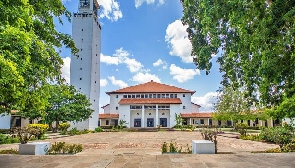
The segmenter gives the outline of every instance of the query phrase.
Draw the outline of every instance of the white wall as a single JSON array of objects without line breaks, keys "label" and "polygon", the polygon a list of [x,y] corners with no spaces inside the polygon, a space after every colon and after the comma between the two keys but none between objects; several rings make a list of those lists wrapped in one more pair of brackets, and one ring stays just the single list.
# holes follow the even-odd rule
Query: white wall
[{"label": "white wall", "polygon": [[[180,108],[181,113],[190,113],[192,112],[191,99],[191,93],[182,93],[180,94],[178,94],[177,97],[181,99],[182,104],[181,105],[181,110]],[[185,106],[185,109],[183,109],[183,106]],[[184,97],[183,98],[183,94],[186,96]]]},{"label": "white wall", "polygon": [[170,127],[174,127],[172,126],[176,125],[175,118],[175,113],[179,115],[180,115],[180,110],[182,110],[182,106],[181,106],[178,104],[171,104],[170,107],[170,125],[167,126]]},{"label": "white wall", "polygon": [[120,105],[120,107],[119,120],[121,120],[121,119],[126,121],[127,122],[126,126],[129,127],[130,127],[131,124],[130,117],[131,119],[130,114],[130,105]]},{"label": "white wall", "polygon": [[199,112],[199,106],[195,104],[191,103],[191,107],[192,111],[190,112],[195,112],[193,113],[198,112]]},{"label": "white wall", "polygon": [[0,114],[0,129],[10,129],[11,115],[9,114],[3,115],[5,114]]}]

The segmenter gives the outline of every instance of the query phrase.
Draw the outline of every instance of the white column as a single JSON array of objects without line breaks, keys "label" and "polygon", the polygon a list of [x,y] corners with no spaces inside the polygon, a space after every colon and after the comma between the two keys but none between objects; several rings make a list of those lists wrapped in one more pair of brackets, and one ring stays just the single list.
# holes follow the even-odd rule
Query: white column
[{"label": "white column", "polygon": [[141,123],[141,127],[145,127],[144,125],[144,121],[145,117],[144,119],[145,113],[144,105],[142,105],[142,110]]},{"label": "white column", "polygon": [[207,124],[209,127],[209,121],[210,119],[208,118]]},{"label": "white column", "polygon": [[192,125],[192,121],[190,117],[190,121],[189,125]]},{"label": "white column", "polygon": [[158,114],[158,103],[156,106],[156,116],[155,121],[156,119],[155,123],[155,127],[156,127],[160,124],[158,124],[159,119]]}]

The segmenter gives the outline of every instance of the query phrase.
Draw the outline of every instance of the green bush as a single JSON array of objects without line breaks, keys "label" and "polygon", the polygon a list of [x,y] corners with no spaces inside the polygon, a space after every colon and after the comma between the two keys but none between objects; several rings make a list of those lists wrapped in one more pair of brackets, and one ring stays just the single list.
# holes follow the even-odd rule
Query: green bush
[{"label": "green bush", "polygon": [[104,130],[100,127],[96,127],[98,128],[95,128],[95,132],[102,132]]},{"label": "green bush", "polygon": [[40,130],[38,132],[34,132],[37,134],[34,134],[35,137],[39,139],[42,139],[42,137],[44,138],[45,133],[49,128],[48,124],[29,124],[28,128],[32,128]]},{"label": "green bush", "polygon": [[81,144],[67,144],[64,142],[54,142],[56,143],[52,144],[50,149],[48,153],[51,155],[62,154],[75,154],[80,152],[84,149],[83,148]]},{"label": "green bush", "polygon": [[270,128],[265,128],[261,131],[260,135],[262,140],[266,140],[265,141],[278,144],[280,147],[281,149],[285,143],[286,145],[292,141],[292,132],[289,128],[285,127],[272,127]]},{"label": "green bush", "polygon": [[12,149],[4,150],[0,150],[0,154],[18,154],[18,151],[14,149],[10,148]]},{"label": "green bush", "polygon": [[59,127],[59,130],[63,133],[67,132],[67,129],[70,128],[70,124],[66,122],[62,122],[64,123],[60,123],[58,129]]},{"label": "green bush", "polygon": [[73,136],[74,135],[79,135],[83,133],[81,132],[76,128],[73,128],[69,131],[69,135]]},{"label": "green bush", "polygon": [[10,135],[2,134],[0,132],[0,144],[4,144],[19,143],[20,142],[18,138],[14,138]]},{"label": "green bush", "polygon": [[261,141],[261,136],[257,134],[247,134],[245,135],[241,135],[240,134],[239,139],[247,140],[256,141]]},{"label": "green bush", "polygon": [[240,134],[241,135],[246,135],[248,126],[248,124],[244,123],[237,123],[235,126],[235,127]]}]

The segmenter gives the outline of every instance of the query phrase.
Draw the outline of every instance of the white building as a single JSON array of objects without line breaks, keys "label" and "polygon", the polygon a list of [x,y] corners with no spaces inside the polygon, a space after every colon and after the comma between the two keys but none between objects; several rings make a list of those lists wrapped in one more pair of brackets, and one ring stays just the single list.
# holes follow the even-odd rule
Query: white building
[{"label": "white building", "polygon": [[198,113],[200,106],[191,102],[191,96],[196,92],[176,87],[151,81],[146,83],[133,86],[106,93],[110,96],[110,103],[101,108],[105,109],[103,114],[99,114],[100,122],[100,126],[113,125],[117,125],[119,120],[124,120],[127,122],[126,127],[157,127],[157,125],[161,125],[163,127],[172,127],[176,124],[175,121],[175,114],[189,114]]},{"label": "white building", "polygon": [[80,91],[86,94],[92,104],[91,108],[95,110],[91,117],[87,120],[81,122],[75,123],[71,123],[72,127],[75,127],[80,130],[87,129],[94,130],[98,125],[99,102],[100,84],[100,63],[101,41],[101,27],[98,21],[97,10],[99,9],[99,5],[96,0],[79,0],[79,12],[74,14],[72,26],[72,36],[75,42],[76,46],[79,50],[78,57],[73,55],[71,59],[70,74],[70,84]]}]

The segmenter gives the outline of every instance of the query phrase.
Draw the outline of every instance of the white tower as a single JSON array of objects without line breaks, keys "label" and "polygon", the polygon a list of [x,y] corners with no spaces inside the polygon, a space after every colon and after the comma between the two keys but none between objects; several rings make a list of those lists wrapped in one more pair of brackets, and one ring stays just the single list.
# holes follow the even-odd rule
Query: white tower
[{"label": "white tower", "polygon": [[71,127],[75,127],[80,130],[87,129],[94,130],[98,125],[99,102],[100,86],[100,63],[101,41],[101,27],[98,22],[97,11],[99,9],[99,5],[96,0],[79,0],[79,12],[74,14],[73,22],[72,27],[72,36],[76,45],[79,50],[78,57],[72,56],[71,60],[70,73],[70,84],[74,86],[78,90],[86,94],[92,104],[91,108],[95,110],[90,118],[84,121],[76,123],[71,123]]}]

